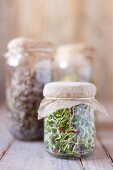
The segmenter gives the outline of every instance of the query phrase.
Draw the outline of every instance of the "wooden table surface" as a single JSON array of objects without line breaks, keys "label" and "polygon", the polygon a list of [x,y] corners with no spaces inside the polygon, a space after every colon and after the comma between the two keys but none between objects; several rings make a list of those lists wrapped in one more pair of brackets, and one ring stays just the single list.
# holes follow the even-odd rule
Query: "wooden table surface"
[{"label": "wooden table surface", "polygon": [[24,142],[15,140],[8,132],[6,124],[6,111],[5,107],[1,106],[0,109],[0,170],[113,170],[113,111],[112,113],[113,109],[110,104],[109,106],[108,104],[108,109],[110,117],[108,118],[97,113],[98,114],[97,121],[98,119],[97,136],[97,145],[96,149],[93,154],[89,157],[85,159],[71,160],[67,160],[55,158],[51,156],[44,150],[44,146],[43,142],[39,141],[40,142]]}]

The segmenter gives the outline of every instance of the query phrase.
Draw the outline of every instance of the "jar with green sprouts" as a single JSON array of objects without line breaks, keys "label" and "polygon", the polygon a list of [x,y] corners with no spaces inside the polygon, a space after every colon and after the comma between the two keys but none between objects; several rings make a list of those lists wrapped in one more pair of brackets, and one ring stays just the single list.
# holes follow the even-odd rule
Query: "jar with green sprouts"
[{"label": "jar with green sprouts", "polygon": [[103,107],[94,97],[96,93],[96,86],[90,83],[80,82],[54,82],[48,84],[44,87],[44,91],[43,93],[45,98],[44,99],[40,105],[38,112],[39,116],[39,119],[44,117],[44,141],[46,150],[52,155],[56,157],[72,159],[77,158],[84,157],[89,155],[94,151],[95,147],[95,138],[96,134],[95,121],[95,110],[98,110],[105,113],[105,109]]}]

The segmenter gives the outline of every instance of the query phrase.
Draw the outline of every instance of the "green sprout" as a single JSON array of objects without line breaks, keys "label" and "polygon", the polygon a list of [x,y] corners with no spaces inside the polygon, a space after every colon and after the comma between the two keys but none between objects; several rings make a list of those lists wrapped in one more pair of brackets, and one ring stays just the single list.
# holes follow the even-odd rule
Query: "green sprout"
[{"label": "green sprout", "polygon": [[45,135],[44,140],[46,147],[47,151],[51,153],[59,156],[60,155],[69,156],[80,157],[87,154],[91,153],[93,151],[95,144],[95,124],[94,109],[90,106],[88,106],[84,104],[80,104],[76,106],[75,107],[57,110],[57,111],[45,118],[44,129],[44,130]]}]

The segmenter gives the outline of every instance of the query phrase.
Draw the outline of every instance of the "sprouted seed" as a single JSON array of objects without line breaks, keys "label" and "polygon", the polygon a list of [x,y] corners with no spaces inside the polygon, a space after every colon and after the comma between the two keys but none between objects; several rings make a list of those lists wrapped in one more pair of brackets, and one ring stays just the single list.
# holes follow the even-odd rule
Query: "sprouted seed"
[{"label": "sprouted seed", "polygon": [[94,109],[90,106],[84,104],[80,104],[71,108],[61,109],[51,114],[45,118],[45,124],[44,122],[45,129],[44,133],[45,133],[44,138],[45,144],[47,151],[54,155],[58,156],[62,155],[66,156],[79,157],[89,154],[94,150],[95,144],[95,132],[96,134],[95,126],[95,122]]}]

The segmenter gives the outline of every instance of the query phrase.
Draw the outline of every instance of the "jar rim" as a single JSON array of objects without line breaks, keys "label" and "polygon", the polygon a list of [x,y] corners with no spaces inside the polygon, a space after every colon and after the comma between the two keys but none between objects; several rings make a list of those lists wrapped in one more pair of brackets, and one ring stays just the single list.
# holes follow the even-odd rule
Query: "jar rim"
[{"label": "jar rim", "polygon": [[54,47],[54,44],[50,42],[45,41],[43,42],[38,42],[32,39],[23,37],[19,37],[14,39],[13,39],[9,42],[7,46],[8,52],[36,52],[34,51],[39,52],[52,52]]}]

